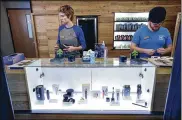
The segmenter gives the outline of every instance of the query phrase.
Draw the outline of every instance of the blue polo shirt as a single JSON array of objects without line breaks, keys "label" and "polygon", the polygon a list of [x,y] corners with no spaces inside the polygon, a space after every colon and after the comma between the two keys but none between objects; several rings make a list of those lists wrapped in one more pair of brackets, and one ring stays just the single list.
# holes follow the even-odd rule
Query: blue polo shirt
[{"label": "blue polo shirt", "polygon": [[[172,42],[170,34],[167,28],[161,27],[160,28],[158,31],[154,31],[154,32],[149,29],[147,25],[144,25],[136,31],[133,37],[132,42],[136,44],[138,47],[146,49],[152,49],[157,50],[159,48],[163,48],[168,46],[168,45],[172,44]],[[152,57],[144,53],[140,53],[139,56],[142,57]],[[160,56],[160,54],[156,52],[155,52],[153,56]]]}]

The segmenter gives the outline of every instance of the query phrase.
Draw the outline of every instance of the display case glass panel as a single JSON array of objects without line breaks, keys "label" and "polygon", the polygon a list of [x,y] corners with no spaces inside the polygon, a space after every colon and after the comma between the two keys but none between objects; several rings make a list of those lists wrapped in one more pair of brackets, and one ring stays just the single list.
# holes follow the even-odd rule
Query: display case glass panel
[{"label": "display case glass panel", "polygon": [[110,58],[106,61],[97,61],[93,64],[82,62],[80,58],[73,62],[69,62],[65,60],[59,63],[54,63],[50,62],[50,59],[40,59],[25,67],[29,95],[31,108],[32,112],[39,113],[39,112],[68,113],[108,113],[115,114],[123,112],[130,112],[134,111],[139,113],[143,112],[148,113],[152,110],[153,96],[155,84],[155,66],[149,62],[133,61],[120,62],[118,58]]}]

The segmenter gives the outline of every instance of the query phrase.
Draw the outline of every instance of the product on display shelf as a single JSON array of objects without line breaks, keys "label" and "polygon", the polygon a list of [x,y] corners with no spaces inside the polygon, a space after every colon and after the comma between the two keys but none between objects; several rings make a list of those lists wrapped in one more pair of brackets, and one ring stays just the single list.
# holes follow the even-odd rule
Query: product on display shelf
[{"label": "product on display shelf", "polygon": [[119,40],[124,40],[124,35],[120,35],[121,37],[120,36],[121,39]]},{"label": "product on display shelf", "polygon": [[121,43],[120,48],[123,49],[123,45]]},{"label": "product on display shelf", "polygon": [[128,35],[127,38],[128,41],[131,41],[130,35]]},{"label": "product on display shelf", "polygon": [[137,87],[137,98],[140,99],[142,92],[141,84],[138,84]]},{"label": "product on display shelf", "polygon": [[111,102],[114,102],[115,101],[114,96],[114,86],[113,88],[112,95]]},{"label": "product on display shelf", "polygon": [[127,29],[125,30],[129,30],[129,24],[127,24]]},{"label": "product on display shelf", "polygon": [[132,28],[132,24],[130,23],[128,27],[128,30],[131,30]]},{"label": "product on display shelf", "polygon": [[82,96],[81,98],[78,102],[78,104],[87,104],[87,99],[84,99]]},{"label": "product on display shelf", "polygon": [[87,99],[87,89],[85,89],[85,99]]},{"label": "product on display shelf", "polygon": [[120,24],[116,24],[116,31],[120,30]]},{"label": "product on display shelf", "polygon": [[147,108],[147,103],[146,105],[142,105],[137,103],[131,103],[134,105],[142,107]]},{"label": "product on display shelf", "polygon": [[105,95],[105,91],[103,89],[102,92],[102,96],[104,100]]},{"label": "product on display shelf", "polygon": [[125,41],[126,39],[126,35],[125,35],[123,40]]},{"label": "product on display shelf", "polygon": [[68,58],[69,63],[70,62],[74,62],[75,60],[75,55],[69,55]]},{"label": "product on display shelf", "polygon": [[49,90],[46,91],[47,98],[49,101],[50,98],[50,94]]},{"label": "product on display shelf", "polygon": [[123,86],[122,95],[124,97],[129,97],[130,95],[130,85],[125,85]]},{"label": "product on display shelf", "polygon": [[104,91],[104,96],[108,96],[108,86],[102,86],[102,91]]},{"label": "product on display shelf", "polygon": [[124,30],[127,30],[127,23],[125,23],[124,26]]},{"label": "product on display shelf", "polygon": [[100,91],[91,91],[93,99],[94,98],[100,98]]},{"label": "product on display shelf", "polygon": [[119,57],[119,61],[122,62],[126,62],[127,58],[126,56],[122,55],[120,56]]},{"label": "product on display shelf", "polygon": [[74,90],[72,89],[67,89],[66,91],[68,96],[69,95],[71,97],[73,97]]},{"label": "product on display shelf", "polygon": [[120,89],[116,89],[116,98],[118,102],[120,99]]},{"label": "product on display shelf", "polygon": [[129,17],[129,21],[132,21],[134,19],[131,17]]},{"label": "product on display shelf", "polygon": [[90,62],[91,64],[95,63],[95,53],[96,52],[92,51],[90,53]]},{"label": "product on display shelf", "polygon": [[106,102],[110,102],[110,98],[108,96],[106,99]]},{"label": "product on display shelf", "polygon": [[55,94],[58,95],[59,85],[60,84],[53,84],[52,87]]},{"label": "product on display shelf", "polygon": [[131,34],[130,37],[131,41],[133,38],[133,36]]},{"label": "product on display shelf", "polygon": [[126,40],[128,40],[128,35],[124,35],[126,36]]},{"label": "product on display shelf", "polygon": [[67,93],[63,95],[63,102],[68,102],[74,104],[75,103],[75,99],[71,98],[73,97],[74,90],[72,89],[67,89],[66,92]]},{"label": "product on display shelf", "polygon": [[126,43],[124,46],[123,44],[123,49],[127,49]]},{"label": "product on display shelf", "polygon": [[38,100],[45,100],[44,90],[45,90],[44,86],[43,85],[40,85],[36,86],[36,88],[33,88],[33,92],[37,93],[36,94],[37,101]]},{"label": "product on display shelf", "polygon": [[90,94],[90,84],[82,84],[82,97],[86,99],[87,99],[89,94]]},{"label": "product on display shelf", "polygon": [[95,44],[95,57],[98,58],[104,58],[104,53],[105,45],[102,44],[104,43],[97,43],[99,44]]}]

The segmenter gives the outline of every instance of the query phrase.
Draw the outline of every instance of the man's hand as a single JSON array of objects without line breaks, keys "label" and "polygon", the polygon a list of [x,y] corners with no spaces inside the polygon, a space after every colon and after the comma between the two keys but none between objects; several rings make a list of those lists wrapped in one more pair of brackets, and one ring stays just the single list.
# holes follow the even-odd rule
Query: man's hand
[{"label": "man's hand", "polygon": [[74,46],[65,46],[66,48],[62,50],[64,50],[70,52],[71,52],[76,50]]},{"label": "man's hand", "polygon": [[153,55],[155,52],[155,50],[151,49],[145,49],[144,52],[145,53],[149,55]]},{"label": "man's hand", "polygon": [[163,54],[162,55],[166,53],[166,50],[163,48],[159,48],[157,49],[157,53]]}]

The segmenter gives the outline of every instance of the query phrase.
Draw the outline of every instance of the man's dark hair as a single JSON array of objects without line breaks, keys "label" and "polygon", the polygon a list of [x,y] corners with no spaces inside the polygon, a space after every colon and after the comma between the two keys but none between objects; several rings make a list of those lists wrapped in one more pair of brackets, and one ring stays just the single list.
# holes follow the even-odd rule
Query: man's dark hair
[{"label": "man's dark hair", "polygon": [[150,10],[149,15],[148,21],[151,21],[153,23],[160,23],[165,20],[166,15],[166,11],[164,7],[154,7],[154,8]]}]

